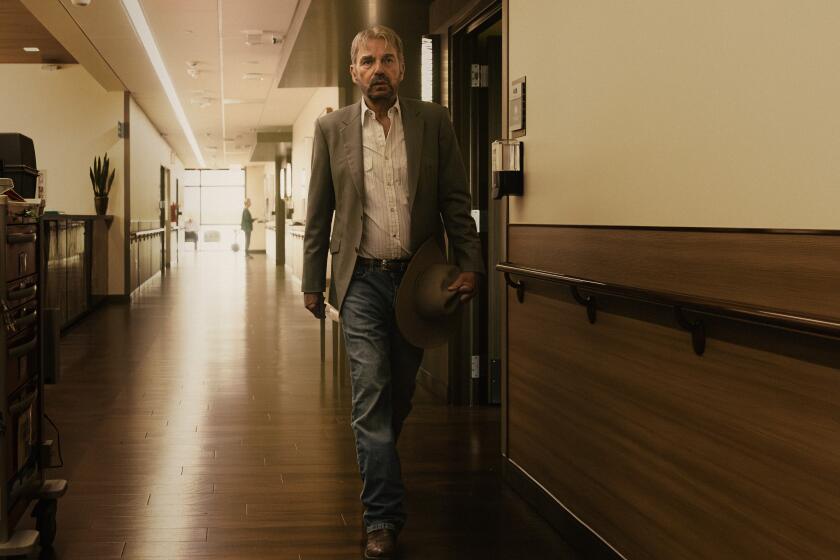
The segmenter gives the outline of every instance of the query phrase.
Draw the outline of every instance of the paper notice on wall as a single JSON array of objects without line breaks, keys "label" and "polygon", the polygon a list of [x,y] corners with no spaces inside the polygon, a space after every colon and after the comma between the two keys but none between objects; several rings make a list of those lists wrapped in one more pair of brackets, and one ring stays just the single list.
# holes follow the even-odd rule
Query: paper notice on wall
[{"label": "paper notice on wall", "polygon": [[46,200],[46,170],[39,170],[39,174],[37,180],[37,184],[36,197],[41,200]]}]

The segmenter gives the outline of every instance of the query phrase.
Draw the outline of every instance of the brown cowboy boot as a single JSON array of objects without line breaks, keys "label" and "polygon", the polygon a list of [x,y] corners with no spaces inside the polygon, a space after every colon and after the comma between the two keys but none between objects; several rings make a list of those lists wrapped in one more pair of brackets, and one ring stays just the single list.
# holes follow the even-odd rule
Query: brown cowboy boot
[{"label": "brown cowboy boot", "polygon": [[396,548],[396,535],[394,531],[390,529],[380,529],[367,534],[367,542],[365,550],[365,559],[388,560],[393,558]]}]

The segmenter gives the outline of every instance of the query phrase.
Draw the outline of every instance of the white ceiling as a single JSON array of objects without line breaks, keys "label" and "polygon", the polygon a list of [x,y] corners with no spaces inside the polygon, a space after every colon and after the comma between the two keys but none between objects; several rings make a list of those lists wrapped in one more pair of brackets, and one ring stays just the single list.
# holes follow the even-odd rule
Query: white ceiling
[{"label": "white ceiling", "polygon": [[[268,131],[292,125],[296,117],[315,92],[315,88],[277,88],[282,58],[288,56],[293,40],[284,40],[294,20],[302,18],[309,4],[304,0],[139,0],[167,69],[208,166],[217,167],[247,163],[258,131]],[[187,167],[197,166],[197,162],[178,123],[154,71],[120,1],[116,0],[94,0],[89,7],[74,6],[70,0],[56,0],[79,27],[170,144]],[[248,45],[246,31],[260,31],[261,44]],[[197,62],[198,78],[188,76],[188,62]],[[258,74],[262,79],[243,80],[244,74]],[[279,40],[272,45],[271,36]]]}]

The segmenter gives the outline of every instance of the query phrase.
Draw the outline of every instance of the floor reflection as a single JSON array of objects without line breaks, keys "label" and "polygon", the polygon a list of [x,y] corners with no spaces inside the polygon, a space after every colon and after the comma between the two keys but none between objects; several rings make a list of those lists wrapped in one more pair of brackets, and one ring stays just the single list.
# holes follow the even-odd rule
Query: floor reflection
[{"label": "floor reflection", "polygon": [[[104,307],[69,332],[62,341],[62,382],[47,389],[47,409],[61,429],[65,468],[53,475],[70,480],[70,490],[59,506],[56,551],[43,551],[40,558],[61,559],[91,558],[288,559],[359,558],[361,512],[354,440],[349,426],[350,394],[348,375],[334,372],[328,321],[326,362],[320,360],[320,326],[303,307],[298,284],[281,269],[267,265],[265,255],[246,260],[241,252],[182,254],[181,263],[139,290],[130,306]],[[408,493],[409,524],[402,538],[404,558],[524,558],[571,558],[567,550],[549,527],[498,481],[499,410],[442,406],[421,390],[400,442]]]}]

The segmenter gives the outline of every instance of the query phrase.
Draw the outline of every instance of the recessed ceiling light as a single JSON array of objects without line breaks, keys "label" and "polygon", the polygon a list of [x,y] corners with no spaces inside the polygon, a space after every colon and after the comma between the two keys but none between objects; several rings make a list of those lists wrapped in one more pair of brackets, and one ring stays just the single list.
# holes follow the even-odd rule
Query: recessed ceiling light
[{"label": "recessed ceiling light", "polygon": [[40,49],[37,47],[24,47],[23,50],[30,53],[40,52]]},{"label": "recessed ceiling light", "polygon": [[245,73],[242,77],[243,80],[260,81],[264,80],[264,75],[260,73]]}]

